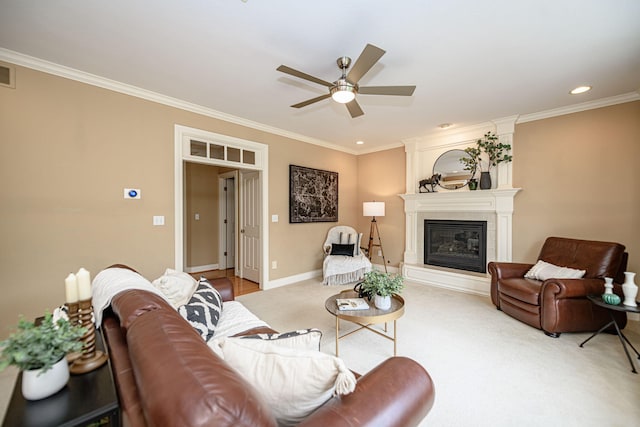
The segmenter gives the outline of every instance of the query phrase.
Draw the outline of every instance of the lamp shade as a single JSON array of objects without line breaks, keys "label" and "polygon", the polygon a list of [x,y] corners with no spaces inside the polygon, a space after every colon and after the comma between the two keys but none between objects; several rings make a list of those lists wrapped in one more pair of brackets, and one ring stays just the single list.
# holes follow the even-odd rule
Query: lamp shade
[{"label": "lamp shade", "polygon": [[363,202],[363,216],[381,217],[385,215],[385,202]]}]

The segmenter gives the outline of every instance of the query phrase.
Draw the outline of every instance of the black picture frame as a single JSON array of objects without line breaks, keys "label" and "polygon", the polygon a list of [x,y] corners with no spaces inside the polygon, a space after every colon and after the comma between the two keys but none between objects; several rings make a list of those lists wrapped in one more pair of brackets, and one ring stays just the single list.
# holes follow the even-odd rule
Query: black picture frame
[{"label": "black picture frame", "polygon": [[290,193],[289,202],[289,223],[338,222],[338,173],[294,165],[289,165],[289,172]]}]

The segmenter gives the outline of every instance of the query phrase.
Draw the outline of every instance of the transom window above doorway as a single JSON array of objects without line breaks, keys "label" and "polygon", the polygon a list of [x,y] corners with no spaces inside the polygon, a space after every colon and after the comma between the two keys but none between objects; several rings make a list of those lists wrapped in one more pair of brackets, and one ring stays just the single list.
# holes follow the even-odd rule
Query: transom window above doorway
[{"label": "transom window above doorway", "polygon": [[256,165],[256,151],[235,147],[224,144],[210,142],[206,142],[194,139],[189,139],[189,152],[191,156],[206,158],[245,164],[252,165]]}]

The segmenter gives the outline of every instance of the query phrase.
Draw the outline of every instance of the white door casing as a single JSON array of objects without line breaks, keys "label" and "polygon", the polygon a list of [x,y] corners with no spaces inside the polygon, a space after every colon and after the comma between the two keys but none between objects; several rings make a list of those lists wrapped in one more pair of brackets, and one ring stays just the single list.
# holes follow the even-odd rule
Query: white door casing
[{"label": "white door casing", "polygon": [[[258,216],[260,224],[268,224],[268,145],[180,125],[174,125],[174,193],[175,239],[174,268],[179,271],[183,271],[185,263],[184,238],[185,231],[184,192],[184,162],[193,162],[228,167],[250,171],[259,171],[260,207]],[[257,281],[262,289],[269,289],[268,266],[269,229],[265,227],[259,227],[259,275]],[[194,150],[191,146],[193,142],[205,145],[203,154],[200,150]],[[223,147],[224,158],[215,158],[220,153],[214,147]],[[227,157],[227,153],[234,154],[235,158]]]},{"label": "white door casing", "polygon": [[238,200],[236,196],[238,193],[238,171],[232,171],[219,175],[219,213],[220,217],[219,230],[219,263],[221,269],[230,268],[235,268],[235,275],[239,269],[236,264],[237,256],[237,244],[236,240],[237,236],[236,230],[238,211]]}]

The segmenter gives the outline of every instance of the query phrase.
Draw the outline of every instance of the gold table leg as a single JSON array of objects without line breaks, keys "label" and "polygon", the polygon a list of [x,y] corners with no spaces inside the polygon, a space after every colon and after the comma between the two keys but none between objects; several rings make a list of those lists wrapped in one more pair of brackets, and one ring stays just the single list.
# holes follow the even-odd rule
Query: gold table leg
[{"label": "gold table leg", "polygon": [[[394,346],[394,356],[398,355],[397,354],[397,324],[395,319],[394,322],[394,340],[393,338]],[[386,322],[385,325],[386,327]]]},{"label": "gold table leg", "polygon": [[338,345],[339,339],[339,317],[336,316],[336,357],[340,356],[339,355],[339,343]]}]

